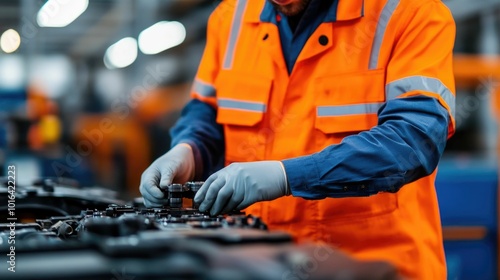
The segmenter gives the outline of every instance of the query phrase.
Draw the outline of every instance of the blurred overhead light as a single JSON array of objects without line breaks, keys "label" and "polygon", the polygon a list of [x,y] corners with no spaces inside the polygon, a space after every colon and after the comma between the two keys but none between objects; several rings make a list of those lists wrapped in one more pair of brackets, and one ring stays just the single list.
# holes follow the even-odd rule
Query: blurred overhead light
[{"label": "blurred overhead light", "polygon": [[138,52],[137,47],[137,40],[131,37],[126,38],[122,39],[109,47],[106,52],[104,58],[104,62],[105,66],[109,69],[122,68],[126,67],[132,64],[136,60]]},{"label": "blurred overhead light", "polygon": [[0,48],[6,53],[11,53],[15,51],[19,48],[21,41],[21,40],[20,36],[18,32],[12,29],[8,29],[10,30],[5,31],[0,38]]},{"label": "blurred overhead light", "polygon": [[37,22],[40,27],[64,27],[68,25],[76,19],[87,9],[90,0],[49,0],[43,5],[38,13],[37,18]]},{"label": "blurred overhead light", "polygon": [[173,47],[180,45],[185,40],[186,36],[186,30],[183,24],[179,22],[175,21],[162,21],[155,24],[141,32],[139,36],[139,47],[141,51],[145,54],[156,54]]}]

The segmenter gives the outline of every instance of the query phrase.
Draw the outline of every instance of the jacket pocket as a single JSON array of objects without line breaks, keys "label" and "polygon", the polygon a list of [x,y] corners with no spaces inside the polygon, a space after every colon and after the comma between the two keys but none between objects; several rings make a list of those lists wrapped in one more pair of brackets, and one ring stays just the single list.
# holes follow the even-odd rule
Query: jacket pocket
[{"label": "jacket pocket", "polygon": [[345,74],[319,78],[315,81],[316,111],[315,128],[326,134],[350,134],[370,129],[377,124],[378,119],[377,116],[378,109],[382,106],[385,100],[385,69],[375,70],[357,73]]},{"label": "jacket pocket", "polygon": [[226,71],[222,71],[219,76],[216,82],[217,92],[217,123],[224,125],[224,130],[226,142],[226,164],[239,161],[249,161],[262,160],[264,156],[265,146],[267,141],[265,133],[258,133],[262,128],[262,124],[268,108],[268,102],[272,85],[272,80],[268,78],[242,73],[238,73]]}]

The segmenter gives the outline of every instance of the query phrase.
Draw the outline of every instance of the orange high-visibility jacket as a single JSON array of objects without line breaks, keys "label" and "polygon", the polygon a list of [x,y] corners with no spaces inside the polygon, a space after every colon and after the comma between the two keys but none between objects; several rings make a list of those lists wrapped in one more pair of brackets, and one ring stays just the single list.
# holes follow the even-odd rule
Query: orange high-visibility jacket
[{"label": "orange high-visibility jacket", "polygon": [[[454,133],[454,80],[452,72],[452,54],[455,32],[454,22],[448,9],[439,0],[339,0],[336,21],[321,24],[308,40],[298,58],[292,72],[288,73],[282,52],[277,25],[259,20],[266,0],[225,0],[209,18],[207,46],[192,90],[192,96],[217,108],[217,123],[224,125],[226,163],[265,160],[281,160],[315,153],[330,145],[340,143],[344,137],[368,130],[377,125],[377,112],[372,110],[360,111],[354,114],[319,114],[319,107],[330,106],[368,108],[370,104],[381,104],[395,98],[404,98],[423,95],[437,99],[450,113],[449,137]],[[330,198],[312,201],[294,197],[285,197],[269,202],[262,202],[250,207],[247,212],[263,217],[271,229],[281,229],[291,232],[298,241],[325,241],[360,259],[382,259],[397,265],[402,274],[413,279],[446,279],[446,271],[438,206],[434,185],[435,170],[432,174],[406,185],[396,193],[383,193],[363,198]],[[245,104],[250,108],[238,107],[233,104]]]}]

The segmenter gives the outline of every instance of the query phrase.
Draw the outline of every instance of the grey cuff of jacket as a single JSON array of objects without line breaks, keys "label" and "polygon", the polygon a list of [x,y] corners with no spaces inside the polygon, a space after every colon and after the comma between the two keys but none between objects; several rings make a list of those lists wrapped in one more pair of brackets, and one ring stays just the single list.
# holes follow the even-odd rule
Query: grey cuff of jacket
[{"label": "grey cuff of jacket", "polygon": [[290,186],[289,186],[287,174],[284,166],[282,162],[280,160],[279,162],[281,167],[284,175],[285,184],[284,188],[285,186],[285,196],[287,196],[291,195],[291,193]]}]

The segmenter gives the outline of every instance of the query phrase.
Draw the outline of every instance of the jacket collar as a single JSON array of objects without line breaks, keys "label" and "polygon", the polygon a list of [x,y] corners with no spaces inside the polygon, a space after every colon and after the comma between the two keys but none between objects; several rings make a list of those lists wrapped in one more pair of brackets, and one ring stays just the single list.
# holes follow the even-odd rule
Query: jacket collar
[{"label": "jacket collar", "polygon": [[[324,22],[346,21],[360,18],[364,16],[364,0],[330,0],[335,2],[333,2],[325,18]],[[266,22],[275,22],[276,11],[271,3],[267,0],[252,0],[251,3],[247,3],[247,12],[244,19],[245,22],[251,22],[255,23]]]}]

